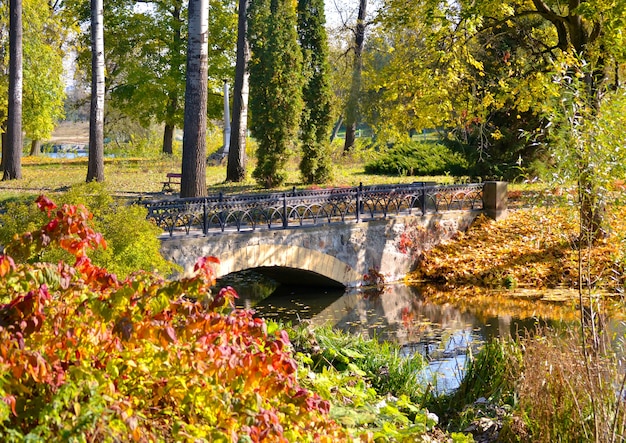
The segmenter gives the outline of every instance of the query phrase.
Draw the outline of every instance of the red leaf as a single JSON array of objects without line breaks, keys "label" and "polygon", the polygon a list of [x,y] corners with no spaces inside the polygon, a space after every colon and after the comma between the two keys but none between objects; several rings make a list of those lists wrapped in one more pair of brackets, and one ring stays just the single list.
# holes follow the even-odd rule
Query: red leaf
[{"label": "red leaf", "polygon": [[46,211],[48,215],[49,217],[50,215],[51,211],[57,208],[57,205],[48,198],[43,195],[41,195],[37,198],[36,202],[38,207],[41,211]]},{"label": "red leaf", "polygon": [[2,398],[2,399],[5,403],[11,407],[11,410],[14,416],[17,416],[16,409],[15,410],[16,404],[16,400],[15,396],[11,395],[8,395]]},{"label": "red leaf", "polygon": [[169,325],[165,327],[163,331],[167,340],[172,343],[176,343],[177,342],[177,338],[175,330],[170,326]]}]

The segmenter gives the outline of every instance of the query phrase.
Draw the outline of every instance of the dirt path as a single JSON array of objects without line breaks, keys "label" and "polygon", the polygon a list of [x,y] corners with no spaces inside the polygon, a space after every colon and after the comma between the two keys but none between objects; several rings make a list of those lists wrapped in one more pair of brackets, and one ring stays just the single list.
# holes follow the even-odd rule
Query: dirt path
[{"label": "dirt path", "polygon": [[59,124],[48,141],[53,144],[88,144],[89,140],[89,122],[72,122],[66,121]]}]

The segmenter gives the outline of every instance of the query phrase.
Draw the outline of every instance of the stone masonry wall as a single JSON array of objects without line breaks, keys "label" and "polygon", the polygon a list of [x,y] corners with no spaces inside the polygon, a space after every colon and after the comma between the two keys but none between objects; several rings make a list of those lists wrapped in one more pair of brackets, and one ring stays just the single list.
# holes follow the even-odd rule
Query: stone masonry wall
[{"label": "stone masonry wall", "polygon": [[362,283],[363,276],[373,269],[382,274],[388,282],[403,278],[413,267],[420,254],[434,245],[453,236],[457,231],[466,229],[480,211],[460,211],[428,215],[424,217],[390,217],[386,219],[272,231],[263,230],[247,233],[219,234],[194,237],[163,237],[162,242],[162,251],[165,257],[180,265],[187,270],[191,270],[198,257],[210,255],[220,258],[222,264],[216,269],[218,276],[245,269],[263,266],[278,266],[312,271],[348,286],[357,286]]}]

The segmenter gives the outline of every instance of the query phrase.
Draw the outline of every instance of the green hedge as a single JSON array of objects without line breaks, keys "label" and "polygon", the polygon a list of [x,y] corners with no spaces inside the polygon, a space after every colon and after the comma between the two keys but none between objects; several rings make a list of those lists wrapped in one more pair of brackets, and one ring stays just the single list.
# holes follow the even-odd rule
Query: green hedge
[{"label": "green hedge", "polygon": [[447,147],[438,143],[409,142],[407,143],[399,143],[379,154],[377,158],[365,166],[365,172],[374,174],[409,175],[440,175],[449,174],[455,176],[467,175],[468,164],[465,158],[458,153],[452,151]]},{"label": "green hedge", "polygon": [[[107,192],[101,183],[88,183],[73,187],[56,199],[62,204],[83,205],[90,208],[93,215],[92,226],[107,238],[107,248],[94,250],[90,254],[93,262],[122,278],[137,270],[156,271],[166,275],[180,269],[176,265],[165,260],[160,251],[160,241],[158,237],[162,231],[152,223],[146,220],[147,210],[143,207],[118,202]],[[48,217],[38,209],[33,197],[26,198],[6,203],[0,216],[0,245],[7,245],[18,233],[37,231]],[[68,254],[60,248],[48,248],[37,258],[41,261],[55,263],[62,260],[73,264]]]}]

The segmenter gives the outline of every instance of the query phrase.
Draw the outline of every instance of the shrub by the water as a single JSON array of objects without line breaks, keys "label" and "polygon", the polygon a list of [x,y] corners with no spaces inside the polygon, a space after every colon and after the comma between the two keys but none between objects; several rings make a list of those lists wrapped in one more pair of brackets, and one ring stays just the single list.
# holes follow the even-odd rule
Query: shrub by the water
[{"label": "shrub by the water", "polygon": [[405,143],[397,143],[392,147],[381,152],[376,159],[364,166],[366,173],[407,175],[411,176],[418,175],[439,175],[450,174],[456,176],[461,176],[467,174],[467,162],[461,154],[452,151],[442,144],[421,142],[409,142]]},{"label": "shrub by the water", "polygon": [[[211,265],[217,259],[199,259],[193,276],[170,282],[150,272],[135,273],[123,281],[90,261],[91,250],[105,245],[105,239],[90,226],[90,214],[82,207],[66,205],[59,209],[48,199],[42,196],[36,201],[48,220],[40,228],[15,238],[0,256],[0,442],[45,441],[110,442],[123,441],[222,441],[331,442],[348,440],[340,426],[328,418],[329,403],[300,386],[296,376],[297,366],[287,334],[253,316],[251,311],[233,309],[234,291],[228,287],[215,294],[211,288],[215,282]],[[74,265],[44,263],[37,260],[50,246],[61,247],[73,260]]]},{"label": "shrub by the water", "polygon": [[[91,258],[96,264],[121,277],[138,270],[158,271],[163,274],[171,273],[177,267],[164,259],[160,252],[160,241],[158,237],[162,231],[146,219],[147,212],[145,208],[116,201],[101,184],[95,182],[72,187],[62,195],[63,201],[69,204],[88,206],[93,216],[91,223],[95,230],[102,233],[107,240],[107,248],[93,251]],[[7,245],[16,234],[32,231],[44,223],[47,217],[34,205],[33,198],[27,198],[23,200],[8,203],[0,217],[0,245]],[[62,259],[66,261],[71,257],[61,248],[47,248],[41,252],[37,260],[55,263]]]}]

